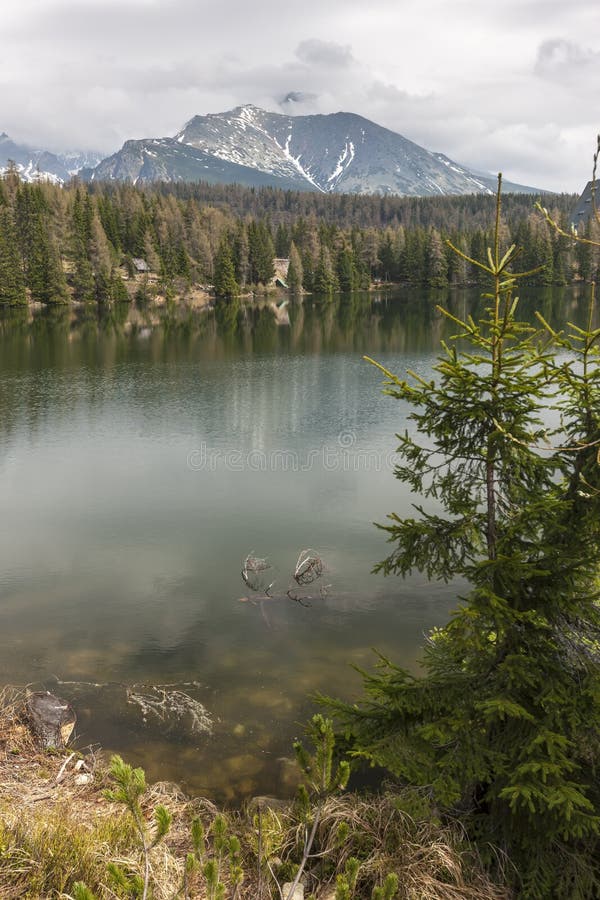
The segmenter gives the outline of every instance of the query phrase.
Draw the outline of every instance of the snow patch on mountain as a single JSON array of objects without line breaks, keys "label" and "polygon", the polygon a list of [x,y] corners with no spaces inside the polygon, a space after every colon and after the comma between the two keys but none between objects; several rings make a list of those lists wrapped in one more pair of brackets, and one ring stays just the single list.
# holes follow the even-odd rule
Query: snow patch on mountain
[{"label": "snow patch on mountain", "polygon": [[280,147],[284,154],[285,158],[289,160],[302,177],[306,178],[306,180],[320,191],[323,192],[323,188],[315,182],[309,170],[304,169],[300,162],[301,156],[295,157],[291,154],[289,148],[292,137],[291,131],[288,136],[284,147]]},{"label": "snow patch on mountain", "polygon": [[352,141],[346,140],[345,146],[339,158],[335,169],[327,180],[328,184],[333,183],[333,187],[340,177],[351,164],[355,155],[355,149]]}]

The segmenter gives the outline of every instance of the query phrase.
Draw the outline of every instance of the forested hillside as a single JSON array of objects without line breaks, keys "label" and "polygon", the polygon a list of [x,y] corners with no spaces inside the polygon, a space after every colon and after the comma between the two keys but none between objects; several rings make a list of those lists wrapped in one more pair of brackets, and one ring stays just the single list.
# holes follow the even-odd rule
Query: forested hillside
[{"label": "forested hillside", "polygon": [[[45,183],[23,184],[13,168],[0,181],[0,305],[20,305],[30,300],[47,304],[75,301],[103,303],[131,299],[136,291],[146,296],[157,290],[176,298],[192,285],[214,285],[216,295],[227,296],[269,282],[274,274],[274,257],[290,258],[289,288],[326,293],[367,287],[375,281],[390,281],[437,287],[479,283],[478,270],[449,250],[447,239],[469,256],[479,258],[486,247],[493,222],[493,198],[478,196],[415,198],[333,196],[268,189],[183,184],[142,187],[114,183],[85,185],[76,181],[65,187]],[[504,199],[502,228],[507,243],[522,246],[521,269],[544,268],[529,279],[536,284],[562,284],[595,278],[599,262],[590,248],[553,233],[535,209],[531,197],[510,194]],[[569,194],[542,198],[554,217],[565,225],[574,200]],[[140,279],[140,260],[151,274]]]}]

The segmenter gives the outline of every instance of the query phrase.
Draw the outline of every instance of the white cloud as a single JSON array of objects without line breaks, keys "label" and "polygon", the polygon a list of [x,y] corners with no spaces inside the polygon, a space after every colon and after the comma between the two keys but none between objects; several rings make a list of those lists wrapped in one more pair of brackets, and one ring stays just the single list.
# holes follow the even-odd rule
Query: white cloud
[{"label": "white cloud", "polygon": [[278,0],[259,0],[250,6],[235,0],[118,0],[23,0],[4,11],[0,24],[3,65],[0,75],[0,129],[19,139],[58,148],[66,145],[112,151],[129,137],[172,134],[194,114],[220,111],[248,101],[276,110],[290,91],[299,96],[284,108],[292,113],[353,111],[379,122],[430,148],[480,168],[504,171],[509,178],[554,189],[578,190],[588,177],[595,135],[600,126],[596,113],[600,74],[600,16],[596,0],[581,0],[569,5],[560,0],[506,0],[501,9],[486,0],[403,0],[375,0],[367,6],[360,0],[307,0],[301,5],[284,5]]}]

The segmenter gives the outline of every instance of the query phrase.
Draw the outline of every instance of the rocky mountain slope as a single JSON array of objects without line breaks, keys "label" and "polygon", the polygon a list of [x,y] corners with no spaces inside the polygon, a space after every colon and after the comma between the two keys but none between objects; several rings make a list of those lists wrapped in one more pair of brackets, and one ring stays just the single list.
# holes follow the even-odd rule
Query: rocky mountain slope
[{"label": "rocky mountain slope", "polygon": [[273,186],[296,190],[317,189],[296,176],[278,175],[264,169],[241,165],[235,162],[171,138],[128,140],[120,151],[105,159],[95,168],[81,170],[81,177],[90,180],[119,180],[137,183],[160,181],[203,181],[209,183],[234,183],[250,187]]},{"label": "rocky mountain slope", "polygon": [[[289,116],[268,112],[253,106],[241,106],[227,112],[193,117],[175,137],[127,141],[122,149],[85,174],[91,179],[120,179],[133,181],[176,180],[275,186],[294,189],[341,193],[393,194],[413,196],[479,193],[493,193],[494,177],[476,174],[440,153],[433,153],[402,136],[355,114],[341,112],[328,115]],[[539,189],[507,183],[505,189],[537,194]]]}]

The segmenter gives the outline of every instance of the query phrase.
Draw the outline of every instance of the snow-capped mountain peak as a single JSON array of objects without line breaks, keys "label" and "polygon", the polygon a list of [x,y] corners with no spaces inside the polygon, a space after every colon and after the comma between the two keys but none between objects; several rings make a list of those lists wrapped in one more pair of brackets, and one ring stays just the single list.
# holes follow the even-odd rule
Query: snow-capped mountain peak
[{"label": "snow-capped mountain peak", "polygon": [[[291,116],[270,112],[249,103],[224,112],[193,116],[173,138],[126,142],[122,150],[100,163],[92,173],[94,179],[126,178],[133,181],[172,180],[204,181],[276,186],[321,192],[414,195],[489,193],[493,192],[493,182],[444,156],[427,150],[404,137],[355,114],[342,112],[326,115]],[[520,188],[531,193],[535,189]]]},{"label": "snow-capped mountain peak", "polygon": [[5,171],[10,163],[14,164],[21,179],[30,182],[41,180],[49,181],[53,183],[61,184],[68,181],[85,167],[93,168],[101,161],[101,153],[84,153],[77,151],[56,154],[47,150],[34,148],[24,144],[19,144],[12,140],[6,132],[1,132],[0,137],[0,174]]}]

